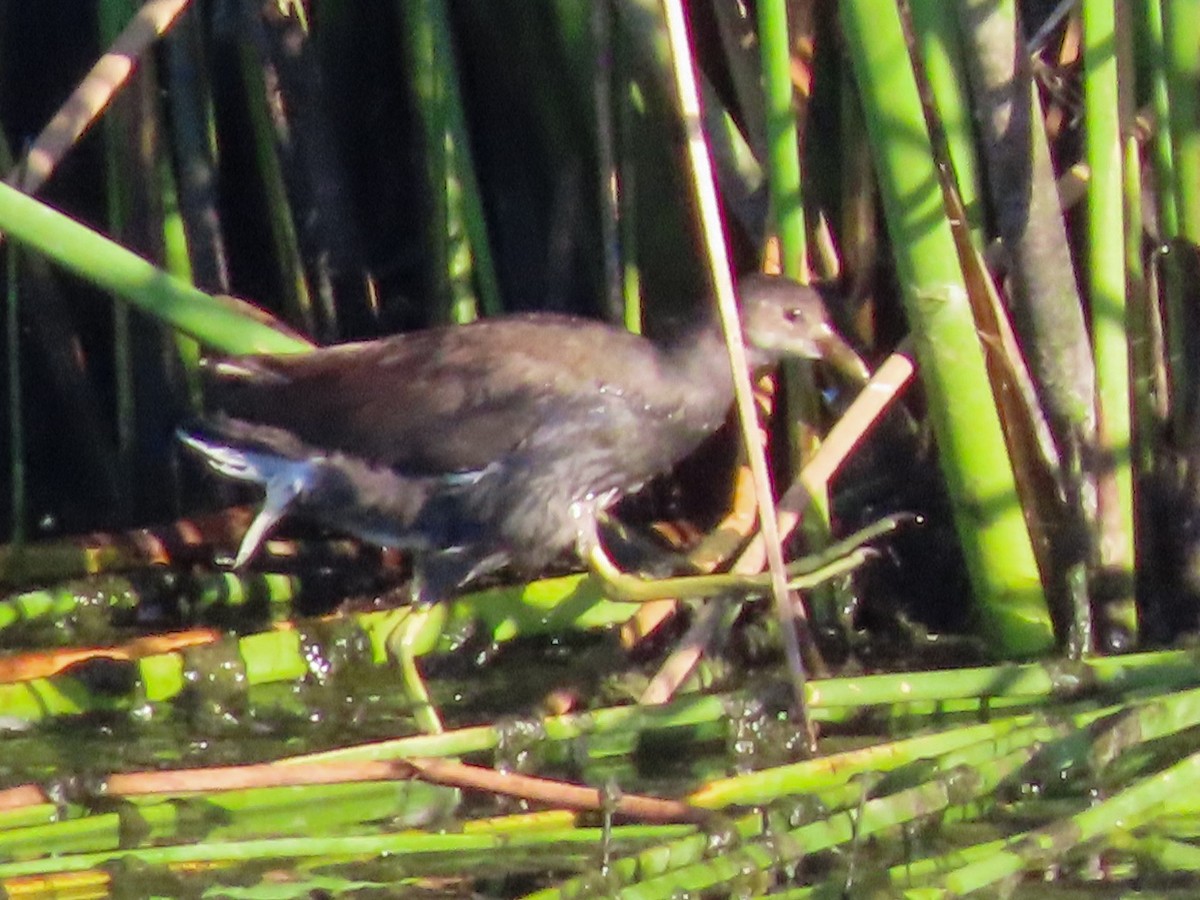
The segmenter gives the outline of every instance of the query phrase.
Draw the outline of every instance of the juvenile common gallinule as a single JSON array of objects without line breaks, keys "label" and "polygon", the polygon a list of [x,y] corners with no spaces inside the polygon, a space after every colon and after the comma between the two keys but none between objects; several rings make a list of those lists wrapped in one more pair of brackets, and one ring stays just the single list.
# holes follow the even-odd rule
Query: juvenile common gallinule
[{"label": "juvenile common gallinule", "polygon": [[[301,516],[376,544],[414,551],[417,599],[441,599],[472,579],[507,564],[535,571],[572,546],[587,560],[599,551],[597,518],[618,499],[674,465],[722,423],[732,402],[732,380],[719,323],[707,312],[673,341],[663,345],[597,321],[551,314],[513,315],[284,356],[251,356],[207,361],[209,404],[218,411],[180,438],[222,475],[266,486],[266,501],[244,538],[234,564],[247,563],[271,528],[286,514]],[[849,358],[854,354],[833,331],[819,291],[780,277],[750,275],[740,281],[741,315],[751,366],[764,367],[784,356]]]}]

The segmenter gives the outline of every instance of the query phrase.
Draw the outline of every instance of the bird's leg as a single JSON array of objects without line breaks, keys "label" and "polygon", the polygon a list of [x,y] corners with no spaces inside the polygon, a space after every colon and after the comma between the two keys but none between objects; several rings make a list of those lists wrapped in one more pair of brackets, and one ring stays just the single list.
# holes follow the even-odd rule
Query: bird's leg
[{"label": "bird's leg", "polygon": [[387,643],[400,668],[402,685],[407,698],[413,703],[413,715],[422,731],[429,734],[442,734],[443,726],[417,666],[416,659],[432,651],[440,638],[447,618],[447,605],[442,602],[461,585],[481,573],[494,570],[503,558],[498,553],[478,548],[474,553],[460,548],[436,553],[417,554],[413,579],[413,602],[401,612],[405,618],[399,622]]},{"label": "bird's leg", "polygon": [[387,640],[388,648],[400,669],[401,686],[405,696],[412,704],[412,714],[420,730],[427,734],[441,734],[444,728],[416,662],[417,658],[432,651],[440,638],[447,616],[447,606],[443,603],[428,604],[418,603],[403,608],[397,611],[401,618]]},{"label": "bird's leg", "polygon": [[[770,589],[770,575],[719,574],[677,577],[649,580],[621,571],[602,548],[595,520],[583,516],[577,540],[580,554],[611,599],[640,602],[672,598],[683,599],[704,597],[732,591],[761,593]],[[884,518],[840,541],[834,543],[820,553],[799,559],[788,566],[788,587],[794,590],[805,590],[855,570],[875,555],[875,551],[866,544],[893,531],[914,517],[907,514],[896,514]]]},{"label": "bird's leg", "polygon": [[413,579],[413,601],[418,604],[430,604],[450,597],[465,584],[502,566],[505,558],[502,554],[484,546],[462,547],[417,554]]}]

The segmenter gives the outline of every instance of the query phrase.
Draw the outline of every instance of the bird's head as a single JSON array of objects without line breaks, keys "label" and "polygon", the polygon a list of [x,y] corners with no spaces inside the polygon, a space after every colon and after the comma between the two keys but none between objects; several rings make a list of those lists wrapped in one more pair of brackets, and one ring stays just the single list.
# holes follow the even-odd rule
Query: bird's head
[{"label": "bird's head", "polygon": [[742,324],[752,366],[766,366],[788,356],[829,361],[837,367],[856,371],[863,368],[863,364],[855,352],[834,329],[822,293],[817,289],[781,276],[753,274],[742,277],[739,285]]}]

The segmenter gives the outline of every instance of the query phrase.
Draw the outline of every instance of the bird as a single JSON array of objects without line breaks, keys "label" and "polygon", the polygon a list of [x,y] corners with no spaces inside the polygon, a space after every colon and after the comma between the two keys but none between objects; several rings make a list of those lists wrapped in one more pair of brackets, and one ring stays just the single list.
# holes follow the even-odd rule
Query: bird
[{"label": "bird", "polygon": [[[597,320],[547,312],[507,315],[286,355],[256,355],[206,359],[202,367],[209,412],[178,436],[220,476],[261,485],[266,496],[234,559],[235,568],[248,564],[274,526],[287,515],[303,518],[370,543],[413,552],[413,598],[430,604],[505,566],[536,573],[573,548],[585,562],[602,552],[598,527],[614,503],[672,467],[722,424],[733,401],[733,380],[720,324],[711,305],[688,326],[662,344]],[[739,280],[740,314],[749,365],[758,371],[786,357],[859,359],[831,324],[823,289],[778,276],[751,274]]]}]

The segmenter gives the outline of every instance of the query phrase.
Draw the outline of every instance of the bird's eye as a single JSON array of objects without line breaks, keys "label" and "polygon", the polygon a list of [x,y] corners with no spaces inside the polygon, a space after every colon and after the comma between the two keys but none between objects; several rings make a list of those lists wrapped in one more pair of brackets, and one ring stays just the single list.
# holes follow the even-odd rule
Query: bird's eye
[{"label": "bird's eye", "polygon": [[800,307],[794,307],[785,310],[784,315],[785,319],[791,323],[795,323],[803,321],[806,318],[804,309]]}]

